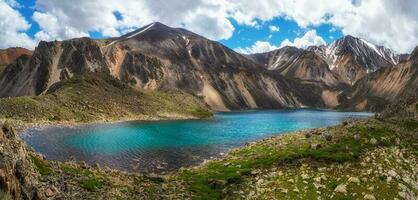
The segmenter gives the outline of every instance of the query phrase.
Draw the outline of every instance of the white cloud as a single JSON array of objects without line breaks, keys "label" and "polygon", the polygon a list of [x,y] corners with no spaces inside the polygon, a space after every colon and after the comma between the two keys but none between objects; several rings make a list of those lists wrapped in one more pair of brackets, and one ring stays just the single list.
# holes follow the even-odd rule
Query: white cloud
[{"label": "white cloud", "polygon": [[279,32],[280,30],[281,29],[277,26],[271,25],[269,26],[270,32]]},{"label": "white cloud", "polygon": [[253,45],[249,47],[243,48],[239,47],[234,50],[240,53],[247,54],[262,53],[272,51],[276,49],[278,49],[278,47],[266,41],[256,41]]},{"label": "white cloud", "polygon": [[[254,27],[259,27],[276,18],[283,18],[295,21],[302,29],[312,29],[321,24],[327,23],[339,29],[344,33],[363,38],[379,45],[383,45],[400,52],[410,52],[418,43],[418,3],[414,0],[321,0],[261,0],[257,1],[249,0],[154,0],[150,1],[142,0],[126,0],[122,1],[106,0],[76,0],[68,1],[46,0],[36,0],[36,11],[32,17],[40,26],[42,30],[36,34],[36,39],[53,40],[84,36],[93,31],[101,32],[105,36],[117,36],[155,21],[159,21],[170,26],[185,28],[214,40],[227,39],[231,37],[235,29],[230,20],[234,19],[239,24]],[[30,26],[16,9],[20,6],[15,0],[0,0],[0,18],[2,46],[18,45],[27,46],[33,46],[33,41],[24,33]],[[123,19],[116,18],[114,12],[119,12]],[[7,41],[3,38],[17,38],[12,41]]]},{"label": "white cloud", "polygon": [[33,40],[24,32],[30,28],[30,25],[18,11],[12,8],[19,5],[15,1],[9,0],[8,1],[0,0],[0,48],[14,47],[16,46],[25,47],[31,49],[33,49],[35,45]]},{"label": "white cloud", "polygon": [[239,1],[233,0],[227,0],[233,4],[232,13],[233,18],[240,24],[255,26],[260,22],[268,21],[278,17],[283,17],[295,21],[301,28],[312,28],[309,26],[317,26],[321,24],[328,23],[341,29],[344,34],[348,34],[366,39],[379,45],[383,45],[399,52],[410,52],[414,47],[418,45],[418,3],[414,0],[401,0],[397,1],[389,0],[319,0],[315,1],[309,0],[258,0],[260,1],[244,0]]},{"label": "white cloud", "polygon": [[61,40],[71,38],[79,37],[88,36],[89,34],[85,32],[81,32],[74,28],[60,23],[58,19],[53,15],[46,13],[35,12],[33,16],[33,19],[38,23],[42,30],[35,34],[35,37],[38,41],[43,40],[49,41],[52,40]]},{"label": "white cloud", "polygon": [[418,3],[414,0],[402,0],[398,1],[386,0],[364,0],[357,5],[353,5],[348,12],[337,13],[331,17],[329,21],[333,24],[341,28],[344,34],[349,34],[366,39],[376,44],[383,45],[399,52],[410,52],[414,47],[418,45]]},{"label": "white cloud", "polygon": [[[44,37],[52,39],[66,39],[86,34],[90,31],[97,31],[106,36],[117,36],[132,30],[153,22],[158,21],[162,22],[170,26],[179,27],[183,27],[214,40],[227,39],[231,37],[234,30],[233,26],[228,18],[229,16],[227,3],[223,1],[195,0],[170,1],[160,0],[146,1],[126,0],[122,3],[111,0],[93,0],[89,1],[81,0],[66,1],[44,0],[38,0],[36,6],[39,11],[34,14],[34,20],[40,24],[42,30],[38,35],[39,38]],[[117,12],[121,14],[122,19],[118,20],[114,13]]]},{"label": "white cloud", "polygon": [[291,42],[289,39],[285,39],[281,44],[280,47],[289,46],[294,46],[300,48],[306,48],[313,45],[318,46],[322,45],[326,45],[326,43],[322,37],[318,36],[315,30],[310,30],[305,33],[305,35],[299,38],[298,37],[293,40],[295,41]]}]

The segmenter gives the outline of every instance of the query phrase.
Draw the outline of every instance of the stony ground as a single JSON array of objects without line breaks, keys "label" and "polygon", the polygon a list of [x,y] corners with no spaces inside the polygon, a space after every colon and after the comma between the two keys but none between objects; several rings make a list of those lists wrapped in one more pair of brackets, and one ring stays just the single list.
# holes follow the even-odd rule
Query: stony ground
[{"label": "stony ground", "polygon": [[[370,199],[418,199],[418,118],[406,119],[390,118],[392,119],[370,119],[366,121],[347,120],[343,124],[332,127],[298,132],[270,138],[248,144],[244,147],[233,150],[223,159],[208,161],[197,167],[180,170],[174,174],[166,176],[131,174],[97,166],[92,167],[82,163],[66,162],[49,162],[30,151],[21,151],[27,147],[16,137],[2,137],[2,151],[1,158],[16,168],[5,167],[11,171],[18,171],[14,174],[0,173],[0,196],[10,196],[10,188],[4,180],[21,181],[19,174],[32,174],[30,181],[32,190],[24,187],[21,191],[37,191],[28,193],[40,199]],[[22,169],[18,167],[23,160],[28,165]],[[13,135],[6,131],[2,130],[7,135]]]}]

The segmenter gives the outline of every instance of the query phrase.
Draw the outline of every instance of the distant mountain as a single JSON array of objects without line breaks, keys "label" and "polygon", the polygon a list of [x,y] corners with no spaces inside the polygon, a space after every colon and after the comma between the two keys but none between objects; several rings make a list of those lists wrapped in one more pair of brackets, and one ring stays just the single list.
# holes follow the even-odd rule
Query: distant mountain
[{"label": "distant mountain", "polygon": [[14,62],[15,62],[16,59],[22,55],[24,55],[31,56],[33,52],[27,49],[23,48],[15,47],[17,48],[0,49],[0,75],[6,66]]},{"label": "distant mountain", "polygon": [[390,67],[399,63],[400,56],[389,49],[381,46],[376,46],[365,40],[348,35],[334,42],[327,46],[313,47],[308,48],[308,50],[316,52],[320,56],[328,63],[330,69],[339,75],[341,81],[352,85],[367,74],[376,71],[381,68]]},{"label": "distant mountain", "polygon": [[314,53],[314,52],[301,49],[294,47],[287,46],[267,53],[254,54],[247,56],[262,65],[267,69],[272,71],[276,71],[287,77],[292,78],[296,78],[301,80],[310,81],[315,81],[322,82],[328,85],[337,85],[339,77],[333,72],[329,68],[327,62],[319,56]]},{"label": "distant mountain", "polygon": [[137,89],[160,90],[182,90],[199,97],[214,110],[221,110],[251,108],[269,108],[310,106],[311,107],[325,107],[324,102],[321,97],[321,89],[314,85],[286,78],[279,74],[265,69],[257,63],[217,42],[210,40],[181,28],[172,28],[159,23],[154,23],[120,37],[102,40],[94,40],[87,38],[81,38],[58,42],[41,42],[31,58],[23,58],[8,67],[0,78],[0,97],[10,96],[37,95],[44,93],[52,84],[68,79],[76,74],[82,75],[89,72],[105,72]]},{"label": "distant mountain", "polygon": [[348,94],[348,101],[341,105],[341,108],[352,110],[369,110],[378,111],[384,109],[387,105],[395,103],[404,99],[408,99],[411,97],[416,97],[418,93],[418,46],[406,60],[402,61],[394,67],[388,68],[383,68],[375,72],[369,74],[360,80],[354,85],[352,90]]},{"label": "distant mountain", "polygon": [[[381,68],[391,67],[397,64],[400,60],[405,59],[405,55],[398,55],[389,49],[381,46],[376,46],[362,39],[357,38],[348,35],[338,40],[327,46],[310,46],[306,50],[293,47],[284,47],[270,52],[258,54],[248,55],[248,57],[262,65],[267,69],[277,71],[286,77],[297,78],[302,80],[315,81],[320,81],[330,86],[334,86],[342,83],[352,85],[367,74],[375,71]],[[317,56],[313,55],[313,51]]]}]

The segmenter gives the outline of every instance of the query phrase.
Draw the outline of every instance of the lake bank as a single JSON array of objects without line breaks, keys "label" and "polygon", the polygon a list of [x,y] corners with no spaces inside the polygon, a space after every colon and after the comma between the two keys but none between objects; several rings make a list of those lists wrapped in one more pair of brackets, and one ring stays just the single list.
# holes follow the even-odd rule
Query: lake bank
[{"label": "lake bank", "polygon": [[195,166],[207,159],[219,158],[226,154],[230,149],[240,147],[246,143],[273,136],[303,129],[323,127],[334,125],[350,117],[359,118],[365,118],[372,115],[368,113],[337,112],[328,110],[290,109],[288,110],[270,110],[218,113],[212,118],[208,120],[147,121],[89,124],[74,126],[51,126],[38,129],[29,129],[22,136],[29,145],[48,159],[61,161],[72,160],[84,161],[91,165],[99,164],[99,165],[130,172],[152,173],[165,173],[175,171],[182,167]]},{"label": "lake bank", "polygon": [[[309,197],[326,199],[357,198],[387,198],[412,199],[418,197],[417,177],[411,176],[418,173],[417,135],[418,125],[416,120],[393,119],[383,120],[369,119],[365,121],[349,120],[332,127],[302,131],[263,139],[233,150],[223,158],[208,161],[196,167],[182,169],[168,176],[146,175],[127,173],[105,167],[91,167],[87,165],[70,162],[47,161],[28,151],[31,165],[40,177],[31,181],[38,194],[45,199],[47,194],[54,198],[75,199],[171,199],[243,199],[247,197],[256,198],[279,198],[305,199]],[[4,152],[8,149],[8,140],[5,141]],[[15,148],[20,145],[12,144]],[[9,155],[18,155],[16,152]]]}]

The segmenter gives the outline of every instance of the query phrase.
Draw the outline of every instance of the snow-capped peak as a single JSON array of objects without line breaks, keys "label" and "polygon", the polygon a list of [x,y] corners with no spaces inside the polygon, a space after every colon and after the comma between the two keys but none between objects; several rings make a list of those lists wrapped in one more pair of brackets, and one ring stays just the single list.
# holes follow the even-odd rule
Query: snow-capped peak
[{"label": "snow-capped peak", "polygon": [[325,47],[321,47],[313,49],[314,51],[326,60],[329,65],[331,70],[337,66],[340,61],[342,55],[351,55],[361,65],[366,68],[367,72],[373,72],[381,67],[389,65],[396,65],[399,61],[397,54],[387,48],[381,46],[377,46],[365,40],[348,35],[336,41]]}]

